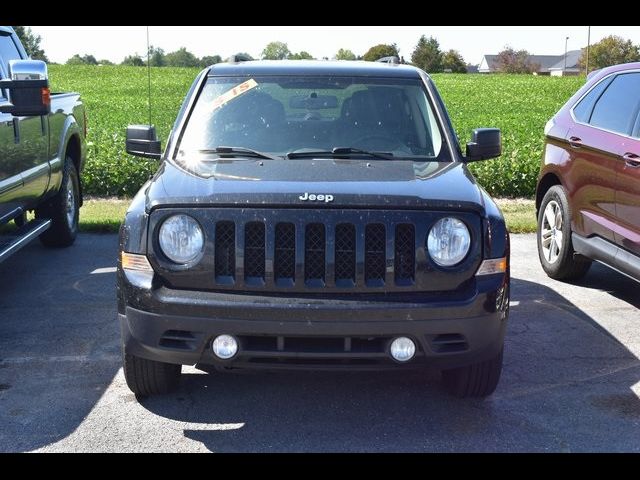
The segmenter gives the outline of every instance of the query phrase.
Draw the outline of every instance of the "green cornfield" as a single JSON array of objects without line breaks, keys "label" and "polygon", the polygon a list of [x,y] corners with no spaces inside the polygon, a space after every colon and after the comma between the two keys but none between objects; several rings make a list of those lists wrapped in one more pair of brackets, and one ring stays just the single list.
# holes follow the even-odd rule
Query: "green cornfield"
[{"label": "green cornfield", "polygon": [[[584,83],[584,77],[546,77],[523,75],[480,75],[436,74],[433,78],[445,102],[462,146],[468,141],[471,130],[476,127],[499,127],[503,132],[503,156],[499,159],[475,163],[471,167],[479,182],[493,195],[505,197],[529,197],[533,195],[543,147],[543,129],[546,122],[573,93]],[[147,69],[138,67],[110,66],[78,66],[52,65],[49,72],[53,91],[75,91],[81,93],[87,109],[89,154],[83,181],[86,194],[103,196],[132,196],[157,168],[157,163],[129,156],[124,151],[125,129],[128,124],[149,123],[147,96]],[[184,97],[199,70],[178,68],[152,68],[152,122],[164,144]]]}]

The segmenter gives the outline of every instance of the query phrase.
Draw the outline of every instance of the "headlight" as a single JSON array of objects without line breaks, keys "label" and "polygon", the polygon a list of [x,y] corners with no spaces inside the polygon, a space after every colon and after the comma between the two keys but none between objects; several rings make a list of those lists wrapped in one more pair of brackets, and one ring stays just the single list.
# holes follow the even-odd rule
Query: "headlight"
[{"label": "headlight", "polygon": [[429,232],[427,244],[429,254],[436,264],[446,267],[455,265],[459,263],[464,259],[468,252],[470,247],[470,236],[469,231],[465,224],[459,219],[451,217],[445,217],[436,222]]},{"label": "headlight", "polygon": [[198,223],[192,217],[182,214],[178,214],[170,217],[165,220],[162,225],[159,232],[159,244],[162,252],[172,261],[179,264],[186,264],[195,260],[202,252],[204,244],[204,235]]}]

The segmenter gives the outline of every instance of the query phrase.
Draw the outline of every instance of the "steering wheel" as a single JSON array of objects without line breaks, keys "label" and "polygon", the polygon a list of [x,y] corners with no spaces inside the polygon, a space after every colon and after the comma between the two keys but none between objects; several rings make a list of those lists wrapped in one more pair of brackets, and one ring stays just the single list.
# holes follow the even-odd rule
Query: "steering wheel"
[{"label": "steering wheel", "polygon": [[368,134],[360,137],[350,142],[353,147],[361,147],[367,150],[395,150],[402,147],[407,147],[399,139],[390,135],[380,134]]}]

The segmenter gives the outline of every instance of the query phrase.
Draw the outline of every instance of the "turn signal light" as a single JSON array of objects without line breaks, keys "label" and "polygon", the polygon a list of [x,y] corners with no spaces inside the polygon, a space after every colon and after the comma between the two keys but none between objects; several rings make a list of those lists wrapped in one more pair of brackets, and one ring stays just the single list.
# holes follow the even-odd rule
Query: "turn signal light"
[{"label": "turn signal light", "polygon": [[41,89],[41,97],[42,105],[50,105],[51,101],[50,93],[50,89],[48,87],[44,87],[42,88]]},{"label": "turn signal light", "polygon": [[146,256],[144,255],[121,252],[121,262],[123,270],[144,271],[153,271],[153,270]]},{"label": "turn signal light", "polygon": [[476,274],[477,276],[484,275],[488,275],[506,272],[507,266],[507,261],[505,256],[501,258],[493,259],[487,259],[482,262]]}]

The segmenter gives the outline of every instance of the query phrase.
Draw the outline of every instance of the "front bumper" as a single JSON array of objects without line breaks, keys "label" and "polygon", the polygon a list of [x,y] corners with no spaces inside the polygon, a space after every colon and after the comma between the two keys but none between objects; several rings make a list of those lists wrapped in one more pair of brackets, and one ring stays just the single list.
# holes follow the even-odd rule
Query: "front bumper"
[{"label": "front bumper", "polygon": [[[373,297],[320,298],[311,296],[288,298],[278,296],[182,291],[162,287],[146,290],[130,285],[120,269],[118,285],[120,321],[123,345],[128,353],[151,360],[188,365],[201,364],[224,368],[255,368],[372,369],[433,365],[438,368],[454,368],[479,362],[497,355],[503,345],[509,306],[509,280],[507,275],[499,274],[475,278],[465,292],[446,296],[412,294],[404,297],[387,297],[383,294]],[[397,336],[409,336],[417,345],[416,356],[411,360],[402,364],[393,360],[388,353],[389,343]],[[221,334],[231,334],[239,339],[240,346],[238,354],[230,360],[221,360],[214,356],[210,347],[214,338]]]}]

